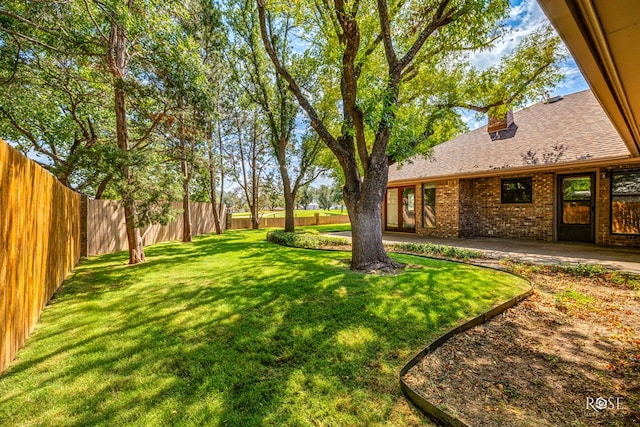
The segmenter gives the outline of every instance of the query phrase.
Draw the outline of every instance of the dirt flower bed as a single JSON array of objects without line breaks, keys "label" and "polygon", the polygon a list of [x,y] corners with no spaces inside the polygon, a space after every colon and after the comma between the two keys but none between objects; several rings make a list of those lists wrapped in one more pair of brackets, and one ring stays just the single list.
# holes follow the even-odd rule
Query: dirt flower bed
[{"label": "dirt flower bed", "polygon": [[640,279],[591,268],[579,268],[570,273],[557,268],[524,266],[519,264],[505,264],[507,269],[521,273],[531,279],[536,290],[528,299],[487,323],[454,337],[408,372],[405,378],[408,384],[430,401],[471,426],[640,426]]}]

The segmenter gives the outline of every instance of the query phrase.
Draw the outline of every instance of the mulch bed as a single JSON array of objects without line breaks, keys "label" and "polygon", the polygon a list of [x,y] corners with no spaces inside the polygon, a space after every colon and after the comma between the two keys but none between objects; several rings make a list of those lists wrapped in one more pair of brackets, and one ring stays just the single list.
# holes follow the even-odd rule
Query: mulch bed
[{"label": "mulch bed", "polygon": [[526,266],[510,263],[506,268],[526,275],[532,282],[536,291],[528,299],[485,324],[458,335],[424,359],[407,373],[405,379],[410,386],[430,401],[471,426],[640,426],[640,278],[600,272],[593,277],[578,277],[553,267]]}]

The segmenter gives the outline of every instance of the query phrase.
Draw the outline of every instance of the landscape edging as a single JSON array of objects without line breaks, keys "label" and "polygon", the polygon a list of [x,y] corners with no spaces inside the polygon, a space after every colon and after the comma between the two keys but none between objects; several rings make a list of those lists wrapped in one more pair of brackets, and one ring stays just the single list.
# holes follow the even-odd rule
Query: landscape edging
[{"label": "landscape edging", "polygon": [[[449,331],[435,340],[409,360],[400,371],[399,376],[401,389],[406,398],[426,415],[434,421],[442,425],[452,427],[469,427],[468,425],[444,411],[430,402],[409,386],[404,380],[405,374],[425,357],[432,352],[446,343],[449,339],[458,334],[480,325],[486,322],[522,301],[533,293],[533,285],[529,290],[503,303]],[[528,279],[516,274],[516,276],[521,277],[531,283]]]}]

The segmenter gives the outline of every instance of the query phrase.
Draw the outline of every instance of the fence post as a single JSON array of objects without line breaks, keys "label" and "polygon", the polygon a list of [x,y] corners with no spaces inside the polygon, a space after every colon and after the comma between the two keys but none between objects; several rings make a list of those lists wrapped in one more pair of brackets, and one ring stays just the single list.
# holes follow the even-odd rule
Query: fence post
[{"label": "fence post", "polygon": [[88,255],[88,197],[85,195],[81,195],[80,218],[80,234],[81,232],[80,241],[80,257],[87,257]]},{"label": "fence post", "polygon": [[230,211],[226,213],[226,225],[225,223],[226,229],[231,229],[233,224],[232,223],[232,211],[231,213]]},{"label": "fence post", "polygon": [[316,212],[315,215],[315,225],[320,225],[320,214]]}]

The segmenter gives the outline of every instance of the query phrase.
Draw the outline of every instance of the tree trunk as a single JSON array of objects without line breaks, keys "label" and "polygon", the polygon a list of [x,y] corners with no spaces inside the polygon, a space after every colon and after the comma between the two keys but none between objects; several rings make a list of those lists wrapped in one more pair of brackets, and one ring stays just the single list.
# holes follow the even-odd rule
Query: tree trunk
[{"label": "tree trunk", "polygon": [[283,149],[276,153],[276,157],[279,165],[279,169],[283,186],[284,199],[285,205],[285,232],[295,232],[295,195],[292,190],[290,177],[288,172],[284,150],[284,143],[283,145]]},{"label": "tree trunk", "polygon": [[[221,216],[222,212],[223,197],[224,191],[224,170],[222,162],[222,152],[223,148],[222,137],[222,133],[220,119],[218,119],[216,126],[219,149],[220,163],[219,168],[221,189],[220,190],[220,200],[218,204],[216,193],[216,167],[214,161],[213,139],[211,129],[208,133],[208,145],[209,175],[211,186],[210,198],[212,207],[216,234],[223,234],[222,220]],[[217,99],[216,104],[216,112],[219,112],[219,103]]]},{"label": "tree trunk", "polygon": [[285,212],[285,232],[295,232],[295,206],[294,195],[290,188],[285,184],[284,190]]},{"label": "tree trunk", "polygon": [[[124,154],[130,151],[128,135],[125,83],[124,79],[128,58],[126,49],[127,37],[124,31],[115,22],[111,22],[107,60],[113,77],[114,95],[114,106],[116,122],[116,134],[118,147]],[[131,168],[126,162],[119,168],[124,182],[121,193],[124,208],[129,250],[129,264],[137,264],[145,261],[145,257],[142,239],[140,234],[138,216],[135,201],[134,191],[135,185]]]},{"label": "tree trunk", "polygon": [[[143,243],[138,225],[139,221],[133,190],[135,184],[131,167],[126,163],[121,166],[121,172],[124,182],[122,193],[122,197],[125,216],[129,254],[129,264],[137,264],[145,261],[145,257]],[[118,147],[123,152],[128,153],[129,149],[126,114],[126,96],[121,82],[117,82],[115,92],[115,101],[116,123]]]},{"label": "tree trunk", "polygon": [[259,198],[259,191],[256,179],[255,173],[253,173],[252,178],[251,191],[251,195],[252,203],[250,206],[252,225],[252,229],[260,229]]},{"label": "tree trunk", "polygon": [[[387,254],[384,248],[382,238],[382,205],[386,191],[388,166],[385,159],[375,162],[372,158],[372,163],[362,182],[349,182],[349,177],[353,181],[358,177],[354,174],[347,175],[347,181],[345,186],[344,197],[351,223],[352,233],[352,257],[351,266],[353,270],[366,272],[375,271],[393,271],[402,265],[392,260]],[[359,191],[349,191],[349,188],[359,188]]]},{"label": "tree trunk", "polygon": [[192,242],[191,221],[189,197],[190,175],[189,166],[187,160],[187,152],[186,143],[184,137],[184,119],[182,114],[180,114],[179,132],[180,154],[180,163],[183,180],[183,231],[182,242]]},{"label": "tree trunk", "polygon": [[[139,220],[133,192],[135,184],[133,178],[133,173],[130,166],[126,163],[120,167],[124,183],[122,197],[125,215],[129,253],[129,264],[135,264],[140,263],[145,261],[145,257],[142,239],[138,225]],[[122,151],[128,154],[129,150],[126,111],[126,95],[122,86],[122,79],[116,82],[115,97],[115,106],[118,148]]]},{"label": "tree trunk", "polygon": [[186,160],[182,159],[181,162],[181,167],[183,174],[183,189],[184,193],[183,198],[183,233],[182,242],[191,242],[192,240],[191,222],[190,207],[189,194],[190,182],[190,177],[188,171],[188,166]]},{"label": "tree trunk", "polygon": [[210,198],[212,207],[214,223],[216,234],[222,234],[221,218],[220,217],[221,212],[219,211],[217,201],[215,185],[215,174],[213,164],[210,158],[209,171],[209,176],[211,184],[211,189]]},{"label": "tree trunk", "polygon": [[[183,237],[182,242],[191,242],[192,240],[191,222],[190,207],[189,197],[187,193],[183,197]],[[188,183],[185,183],[186,191],[188,191]]]},{"label": "tree trunk", "polygon": [[125,214],[125,218],[127,233],[127,238],[129,250],[129,264],[135,264],[145,262],[145,256],[143,243],[139,228],[135,226],[138,222],[137,210],[135,205],[135,201],[123,199],[123,202]]},{"label": "tree trunk", "polygon": [[252,203],[251,207],[252,219],[252,229],[260,229],[260,221],[259,212],[260,208],[259,191],[259,185],[260,175],[258,169],[257,161],[258,129],[257,118],[254,112],[253,121],[253,129],[251,149],[251,156],[250,160],[251,166],[250,176],[251,184],[251,193]]}]

